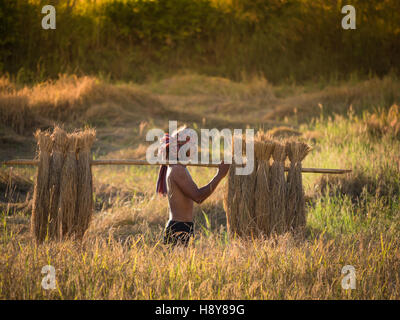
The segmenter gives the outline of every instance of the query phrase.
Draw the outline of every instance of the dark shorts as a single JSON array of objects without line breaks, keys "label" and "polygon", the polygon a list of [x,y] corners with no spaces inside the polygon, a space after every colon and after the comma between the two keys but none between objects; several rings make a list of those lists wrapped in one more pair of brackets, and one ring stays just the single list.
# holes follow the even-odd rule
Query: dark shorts
[{"label": "dark shorts", "polygon": [[169,220],[166,225],[164,232],[164,244],[170,244],[174,245],[181,244],[187,246],[190,239],[194,234],[194,226],[193,222],[182,222],[171,220]]}]

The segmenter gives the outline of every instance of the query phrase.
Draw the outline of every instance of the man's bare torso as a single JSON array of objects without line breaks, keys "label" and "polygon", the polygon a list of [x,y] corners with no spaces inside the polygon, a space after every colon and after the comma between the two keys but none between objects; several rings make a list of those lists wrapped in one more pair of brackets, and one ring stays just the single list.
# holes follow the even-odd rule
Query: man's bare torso
[{"label": "man's bare torso", "polygon": [[[179,187],[174,181],[174,172],[179,165],[172,165],[168,167],[167,176],[167,186],[169,206],[169,215],[170,220],[188,222],[193,222],[193,200],[186,196]],[[190,175],[186,168],[185,169],[189,178]]]}]

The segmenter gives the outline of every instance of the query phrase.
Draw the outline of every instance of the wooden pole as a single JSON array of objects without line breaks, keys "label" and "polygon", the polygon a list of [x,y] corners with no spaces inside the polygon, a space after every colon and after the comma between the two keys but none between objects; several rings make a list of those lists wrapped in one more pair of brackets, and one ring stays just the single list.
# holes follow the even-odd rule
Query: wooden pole
[{"label": "wooden pole", "polygon": [[[104,160],[92,160],[91,163],[92,166],[105,165],[161,165],[159,164],[152,164],[144,160],[128,159],[124,160],[120,159],[108,159]],[[302,173],[311,173],[334,174],[343,174],[348,173],[353,171],[350,169],[335,169],[313,168],[302,168]],[[38,160],[24,159],[14,160],[5,161],[0,163],[2,166],[25,165],[37,166],[39,162]],[[190,166],[205,167],[210,167],[217,168],[218,164],[187,163],[186,165]],[[290,170],[286,166],[285,171]],[[169,165],[168,161],[166,164]]]},{"label": "wooden pole", "polygon": [[38,160],[22,159],[18,159],[16,160],[12,160],[1,162],[0,163],[1,166],[5,166],[20,165],[27,165],[36,166],[40,163],[39,162]]},{"label": "wooden pole", "polygon": [[[104,160],[92,160],[91,163],[92,166],[105,165],[161,165],[158,163],[152,164],[145,160],[128,159],[124,160],[116,159],[108,159]],[[212,164],[192,163],[185,164],[189,166],[208,167],[213,167],[217,168],[219,164]],[[169,164],[168,160],[165,164],[167,165]]]}]

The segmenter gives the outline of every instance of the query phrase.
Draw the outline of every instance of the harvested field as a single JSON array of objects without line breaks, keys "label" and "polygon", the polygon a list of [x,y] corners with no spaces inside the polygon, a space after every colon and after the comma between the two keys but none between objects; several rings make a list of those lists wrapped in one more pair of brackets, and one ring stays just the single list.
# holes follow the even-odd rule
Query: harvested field
[{"label": "harvested field", "polygon": [[[253,87],[252,83],[240,84],[224,94],[206,86],[195,92],[185,91],[184,83],[190,88],[191,77],[186,77],[175,87],[157,83],[138,87],[154,97],[172,114],[181,116],[178,120],[201,127],[239,126],[254,125],[258,132],[281,133],[289,127],[296,131],[295,140],[311,145],[312,149],[302,162],[302,167],[353,168],[353,173],[341,176],[302,175],[306,221],[303,236],[286,232],[276,236],[269,229],[272,224],[264,213],[269,211],[269,201],[276,198],[265,194],[266,202],[254,197],[254,208],[246,207],[253,220],[254,238],[244,239],[228,232],[228,224],[235,223],[237,229],[248,220],[242,218],[236,221],[227,219],[223,203],[231,177],[227,177],[205,203],[195,206],[196,237],[193,246],[184,251],[168,251],[161,245],[162,231],[169,214],[166,200],[154,195],[157,167],[92,167],[94,212],[86,233],[79,245],[73,240],[47,241],[36,247],[30,234],[31,203],[36,170],[13,166],[10,185],[9,168],[0,168],[2,227],[0,242],[0,297],[7,299],[29,298],[34,299],[142,299],[198,299],[399,299],[400,285],[397,275],[399,267],[399,169],[398,152],[400,144],[397,136],[391,133],[387,120],[381,122],[379,131],[368,128],[373,113],[377,119],[386,119],[390,105],[383,102],[385,118],[378,109],[371,108],[367,117],[339,104],[336,110],[340,114],[329,116],[322,98],[329,93],[315,93],[314,98],[325,106],[312,112],[299,106],[298,113],[311,118],[303,122],[288,112],[288,121],[263,121],[260,116],[270,112],[277,100],[295,98],[279,96],[268,100],[270,104],[253,104],[251,94],[234,95],[236,89]],[[168,118],[163,113],[151,115],[138,110],[137,121],[115,124],[105,121],[96,125],[98,141],[93,144],[92,154],[96,159],[117,158],[145,158],[145,134],[148,129],[159,126],[165,130]],[[7,126],[7,135],[21,141],[20,148],[8,149],[6,159],[34,156],[33,131],[26,126],[22,134]],[[264,149],[266,160],[257,162],[255,188],[271,192],[278,184],[264,185],[267,180],[259,177],[270,176],[274,161],[273,149],[269,158]],[[46,292],[40,288],[40,269],[50,260],[57,270],[59,290]],[[348,292],[340,287],[341,269],[345,264],[353,264],[360,276],[357,280],[357,289]],[[215,175],[215,169],[190,167],[189,171],[198,185],[205,185]],[[227,112],[236,103],[253,105],[243,117]],[[284,193],[291,193],[288,187],[289,176],[299,178],[296,168],[282,180],[277,173],[281,171],[282,158],[274,176],[285,184]],[[391,90],[399,84],[394,80],[384,79],[377,82],[382,90]],[[368,85],[358,84],[358,88],[368,88],[372,106],[380,99]],[[81,126],[71,118],[64,123],[67,133]],[[255,227],[264,225],[267,232],[259,233]],[[284,165],[290,167],[291,158],[288,154]],[[357,88],[360,102],[365,92]],[[240,192],[235,205],[242,205]],[[89,283],[87,279],[91,279],[92,289],[86,290]],[[278,88],[271,87],[269,92],[277,92]],[[279,134],[273,139],[288,138]],[[285,202],[285,213],[291,203]],[[294,92],[300,92],[305,88],[297,88]],[[231,86],[229,80],[222,85]]]}]

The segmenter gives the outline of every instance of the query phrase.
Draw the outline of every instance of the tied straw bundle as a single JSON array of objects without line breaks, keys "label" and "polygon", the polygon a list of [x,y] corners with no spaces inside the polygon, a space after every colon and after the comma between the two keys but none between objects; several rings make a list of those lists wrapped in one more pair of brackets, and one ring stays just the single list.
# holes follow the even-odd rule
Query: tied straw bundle
[{"label": "tied straw bundle", "polygon": [[236,169],[236,165],[232,164],[229,170],[227,182],[228,186],[224,199],[224,207],[227,214],[227,229],[230,233],[235,234],[241,234],[240,222],[241,218],[239,213],[240,201],[240,194],[241,188],[240,181],[235,173]]},{"label": "tied straw bundle", "polygon": [[270,159],[275,146],[273,141],[264,136],[258,138],[263,140],[262,142],[256,141],[255,144],[255,156],[257,159],[255,192],[255,196],[257,200],[255,203],[255,212],[257,225],[259,234],[263,233],[267,235],[271,234],[271,220],[270,218],[272,214],[271,189],[268,182],[269,181]]},{"label": "tied straw bundle", "polygon": [[[310,148],[307,144],[294,141],[290,144],[272,139],[269,135],[259,131],[255,138],[254,145],[255,164],[253,172],[249,175],[236,175],[237,164],[231,166],[228,177],[228,187],[224,199],[224,207],[226,212],[228,231],[233,234],[243,237],[264,235],[268,236],[274,233],[283,233],[305,225],[305,206],[301,175],[302,170],[301,162],[309,152]],[[285,162],[288,151],[292,162],[287,181],[285,175]],[[270,163],[271,156],[274,161]]]},{"label": "tied straw bundle", "polygon": [[290,165],[287,177],[287,199],[286,206],[287,218],[287,226],[291,229],[303,229],[306,224],[306,217],[305,206],[304,191],[302,185],[302,165],[301,163],[311,150],[311,147],[304,142],[288,141],[286,144],[287,153],[290,161]]},{"label": "tied straw bundle", "polygon": [[[252,219],[252,212],[250,212],[252,204],[254,201],[254,196],[250,194],[244,189],[243,180],[248,186],[248,179],[246,179],[242,176],[236,174],[236,168],[240,166],[240,165],[233,163],[230,167],[227,179],[228,186],[223,200],[224,207],[227,214],[227,230],[232,234],[236,234],[240,236],[245,235],[249,230],[248,224]],[[232,139],[232,150],[234,150],[235,139]],[[242,191],[250,198],[245,200]],[[243,140],[241,146],[242,146],[241,153],[243,156]],[[244,205],[242,201],[246,201],[246,205]]]},{"label": "tied straw bundle", "polygon": [[55,238],[59,237],[62,233],[60,221],[58,218],[59,209],[60,193],[60,186],[62,169],[64,164],[64,156],[67,139],[67,133],[59,127],[55,127],[55,128],[51,136],[53,143],[53,150],[51,155],[50,166],[50,177],[49,186],[50,190],[49,231],[48,233],[50,238]]},{"label": "tied straw bundle", "polygon": [[286,198],[286,182],[284,168],[284,164],[286,157],[286,150],[285,145],[280,142],[276,141],[272,155],[273,160],[274,160],[271,166],[269,174],[270,182],[269,180],[271,206],[270,225],[271,231],[274,232],[281,233],[286,231],[286,208],[285,204]]},{"label": "tied straw bundle", "polygon": [[90,129],[69,134],[59,127],[55,127],[52,134],[38,131],[35,136],[38,142],[39,150],[38,173],[34,188],[34,207],[31,219],[31,228],[32,234],[37,242],[43,242],[46,238],[62,240],[66,238],[81,239],[89,225],[93,209],[93,186],[91,168],[91,159],[90,150],[95,140],[95,130]]},{"label": "tied straw bundle", "polygon": [[77,188],[78,196],[75,216],[74,221],[74,228],[77,238],[82,238],[89,225],[93,212],[93,181],[91,169],[91,155],[90,151],[96,137],[96,131],[93,129],[88,129],[77,134],[77,145],[78,149],[77,158],[77,167],[78,177]]},{"label": "tied straw bundle", "polygon": [[66,155],[61,174],[60,187],[58,222],[60,226],[59,235],[58,235],[60,239],[73,236],[74,228],[74,218],[76,209],[77,201],[78,172],[76,156],[76,152],[77,138],[76,134],[67,134]]},{"label": "tied straw bundle", "polygon": [[39,164],[35,184],[36,186],[34,190],[32,215],[31,220],[31,232],[39,242],[44,241],[47,233],[48,226],[50,202],[49,179],[50,156],[52,148],[52,141],[49,133],[38,130],[34,135],[38,142],[39,152]]},{"label": "tied straw bundle", "polygon": [[[247,234],[251,235],[257,233],[257,224],[255,212],[256,194],[255,195],[256,187],[256,176],[257,160],[255,156],[254,161],[254,167],[253,172],[247,175],[240,176],[236,176],[236,188],[240,188],[241,192],[236,195],[238,199],[239,207],[238,206],[240,220],[239,223],[238,228],[240,228],[242,234]],[[242,146],[244,145],[245,141],[243,141]],[[256,144],[254,147],[256,148]]]}]

